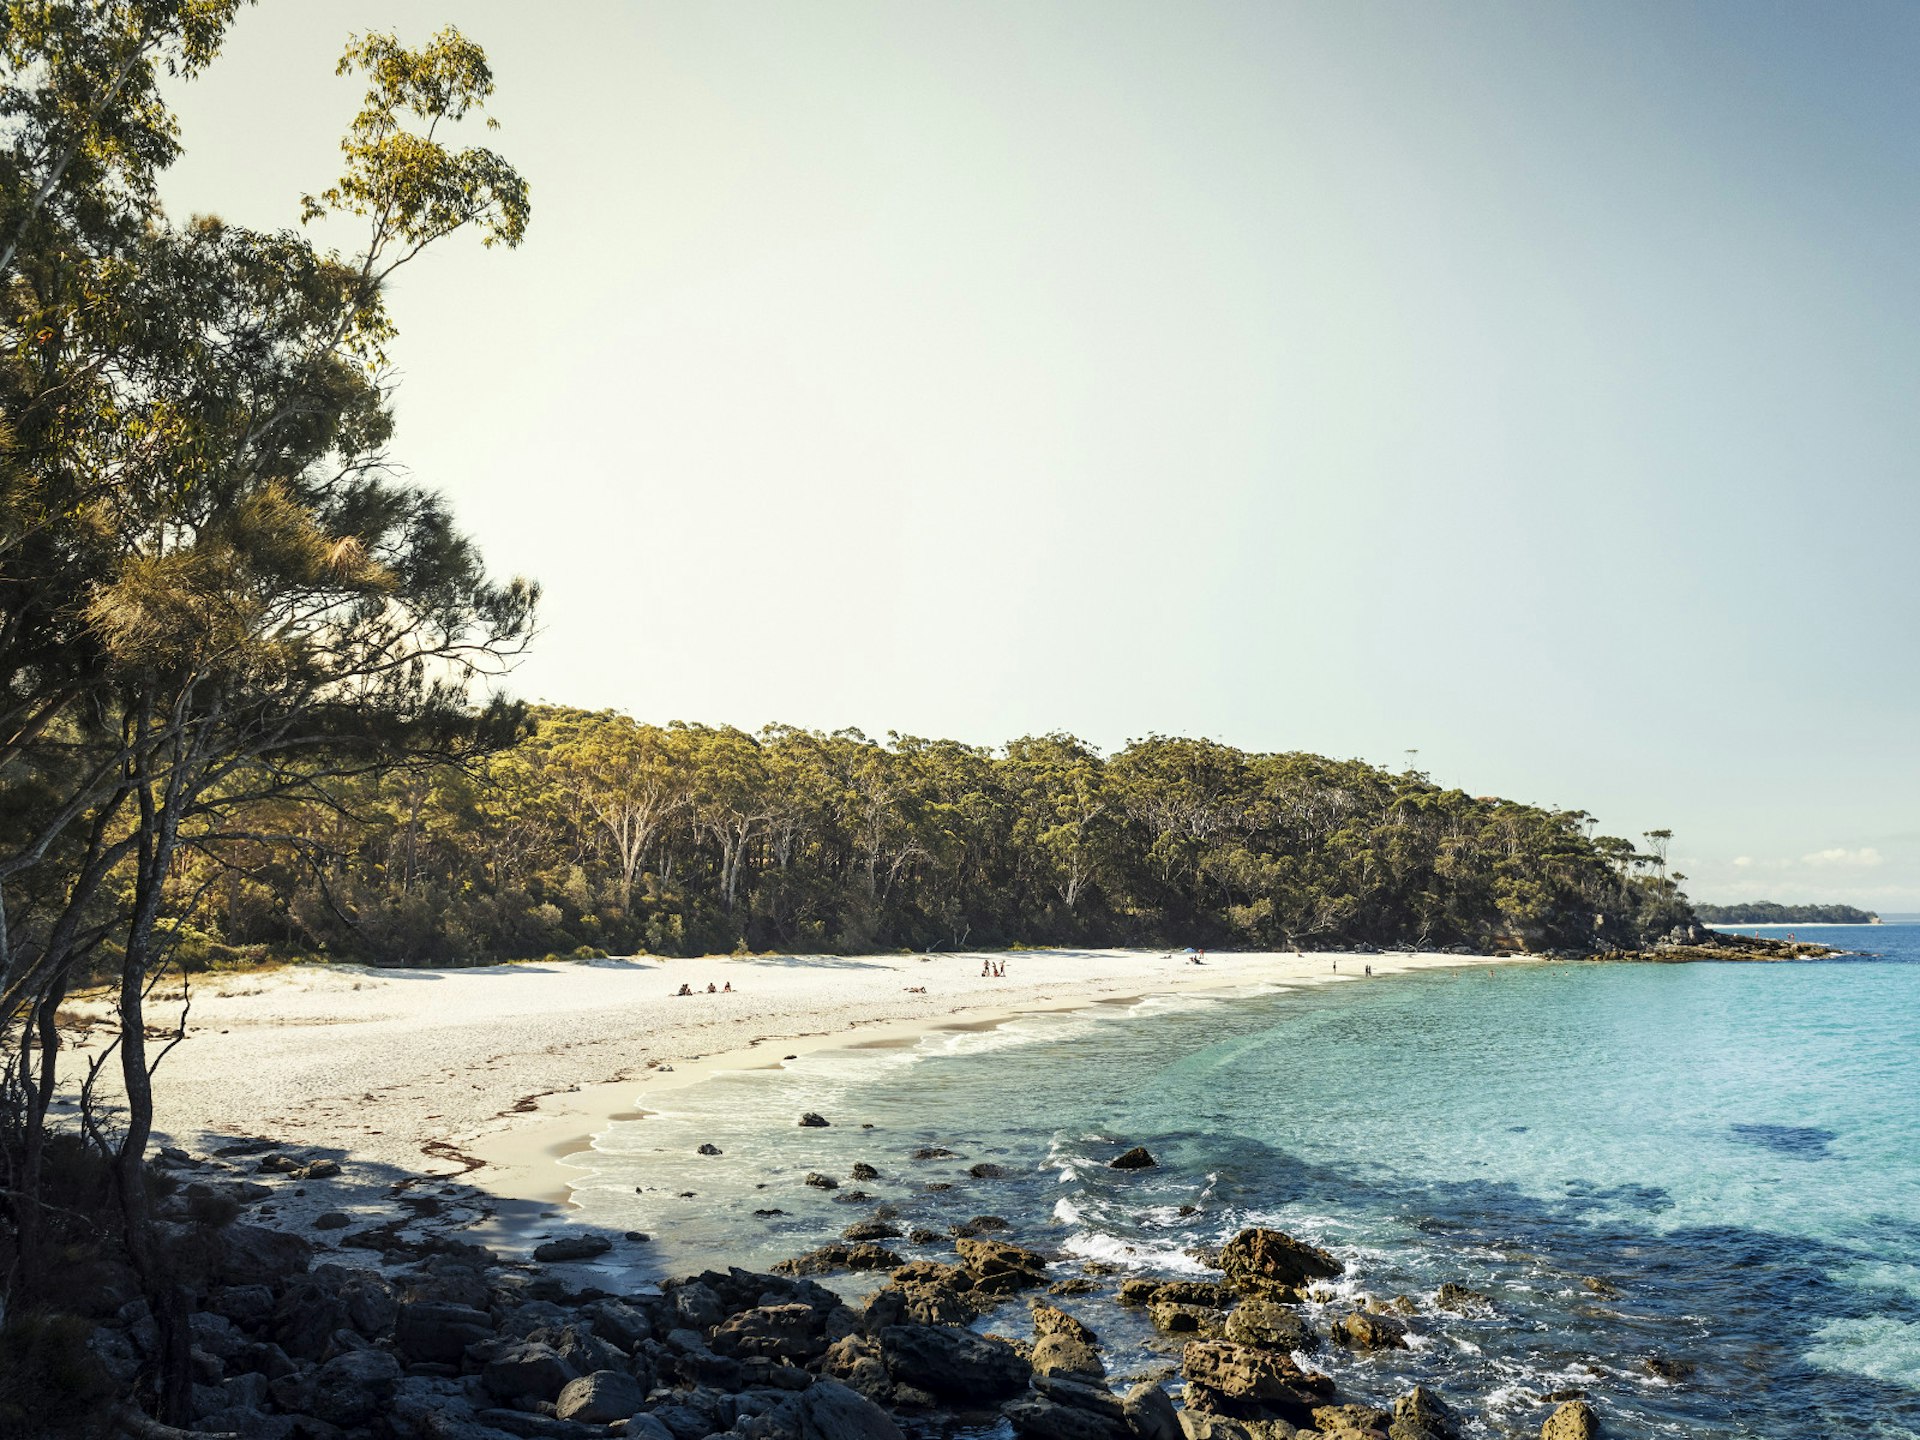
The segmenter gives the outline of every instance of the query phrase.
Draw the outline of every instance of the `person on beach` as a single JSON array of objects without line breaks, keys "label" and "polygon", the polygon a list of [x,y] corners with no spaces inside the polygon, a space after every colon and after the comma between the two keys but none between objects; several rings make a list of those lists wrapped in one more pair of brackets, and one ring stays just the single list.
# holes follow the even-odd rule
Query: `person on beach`
[{"label": "person on beach", "polygon": [[683,982],[678,991],[676,996],[691,996],[693,993],[688,983]]},{"label": "person on beach", "polygon": [[707,993],[712,994],[716,993],[716,986],[710,981],[707,987]]},{"label": "person on beach", "polygon": [[983,966],[981,974],[982,978],[991,978],[993,973],[991,960],[983,958]]},{"label": "person on beach", "polygon": [[730,980],[723,985],[721,993],[731,993],[731,986]]}]

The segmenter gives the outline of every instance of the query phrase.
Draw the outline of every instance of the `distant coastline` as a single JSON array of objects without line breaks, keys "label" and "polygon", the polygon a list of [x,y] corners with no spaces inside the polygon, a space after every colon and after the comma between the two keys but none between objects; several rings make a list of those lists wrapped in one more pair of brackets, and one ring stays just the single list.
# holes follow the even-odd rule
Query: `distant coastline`
[{"label": "distant coastline", "polygon": [[1757,901],[1727,905],[1695,904],[1694,910],[1701,922],[1708,925],[1866,925],[1881,923],[1881,917],[1873,912],[1842,904],[1811,904],[1785,905],[1774,902]]}]

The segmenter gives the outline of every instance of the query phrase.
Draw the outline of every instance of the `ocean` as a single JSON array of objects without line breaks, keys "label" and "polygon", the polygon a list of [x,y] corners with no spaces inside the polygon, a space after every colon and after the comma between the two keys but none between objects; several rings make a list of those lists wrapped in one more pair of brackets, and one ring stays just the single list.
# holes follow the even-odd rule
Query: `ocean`
[{"label": "ocean", "polygon": [[[1204,1274],[1192,1253],[1249,1225],[1270,1225],[1332,1249],[1348,1266],[1328,1315],[1358,1295],[1412,1302],[1413,1349],[1365,1356],[1325,1348],[1311,1359],[1355,1396],[1386,1404],[1416,1381],[1436,1387],[1486,1436],[1536,1436],[1555,1392],[1585,1391],[1614,1437],[1920,1437],[1920,926],[1796,928],[1799,936],[1870,953],[1790,964],[1518,964],[1200,998],[1150,999],[827,1052],[716,1077],[668,1096],[665,1111],[614,1124],[597,1142],[573,1194],[586,1221],[652,1233],[663,1273],[727,1263],[760,1266],[824,1243],[886,1203],[904,1230],[999,1215],[1014,1241],[1116,1268],[1111,1277]],[[1179,1349],[1107,1298],[1064,1301],[1099,1331],[1114,1376],[1165,1375]],[[1492,1297],[1488,1314],[1440,1312],[1433,1295],[1448,1280]],[[1135,1143],[1157,1156],[1156,1169],[1119,1173],[1104,1162]],[[940,1257],[941,1246],[897,1242],[902,1255]],[[839,1179],[834,1192],[801,1183],[809,1170]],[[947,1147],[954,1159],[911,1160],[921,1146]],[[829,1129],[798,1128],[802,1111],[825,1114]],[[857,1160],[882,1178],[850,1181]],[[974,1179],[982,1161],[1007,1173]]]}]

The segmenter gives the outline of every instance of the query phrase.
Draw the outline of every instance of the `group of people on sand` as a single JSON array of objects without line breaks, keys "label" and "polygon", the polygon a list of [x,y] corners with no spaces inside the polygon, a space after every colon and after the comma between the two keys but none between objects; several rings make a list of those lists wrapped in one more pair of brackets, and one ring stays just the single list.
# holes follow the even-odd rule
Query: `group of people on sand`
[{"label": "group of people on sand", "polygon": [[[717,989],[713,983],[709,982],[706,988],[706,994],[727,993],[733,993],[730,980]],[[676,998],[690,996],[696,993],[688,983],[683,982],[676,994]]]},{"label": "group of people on sand", "polygon": [[1003,960],[997,963],[989,959],[983,959],[982,978],[1006,978],[1006,962]]}]

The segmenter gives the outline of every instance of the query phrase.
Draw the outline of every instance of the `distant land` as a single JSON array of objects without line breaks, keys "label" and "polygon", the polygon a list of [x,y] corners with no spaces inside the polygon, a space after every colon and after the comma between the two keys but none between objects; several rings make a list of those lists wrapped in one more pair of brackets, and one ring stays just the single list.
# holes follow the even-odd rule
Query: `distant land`
[{"label": "distant land", "polygon": [[1772,902],[1751,902],[1723,906],[1695,904],[1694,909],[1699,920],[1708,925],[1809,924],[1881,924],[1880,915],[1845,905],[1784,905]]}]

